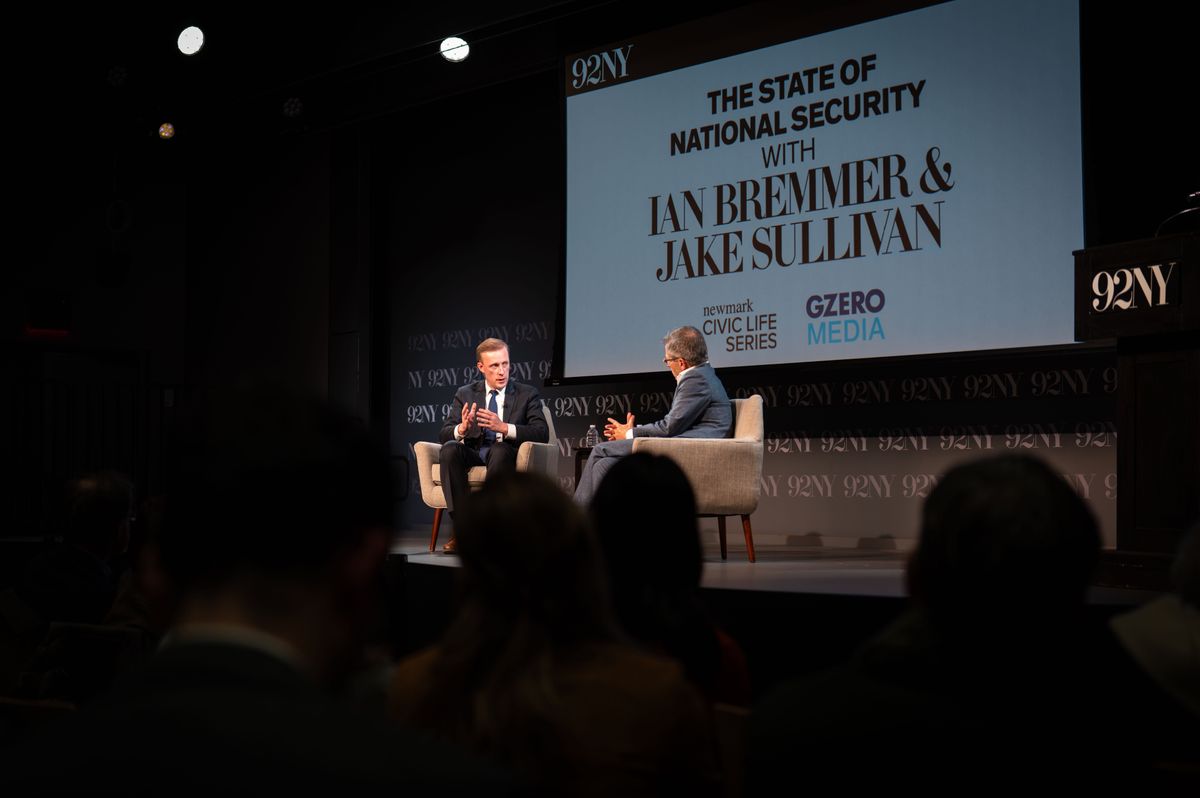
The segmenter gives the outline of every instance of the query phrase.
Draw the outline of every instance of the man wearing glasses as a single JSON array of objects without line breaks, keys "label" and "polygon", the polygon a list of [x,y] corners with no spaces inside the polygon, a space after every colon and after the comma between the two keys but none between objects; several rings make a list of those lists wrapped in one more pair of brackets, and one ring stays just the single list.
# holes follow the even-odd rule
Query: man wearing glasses
[{"label": "man wearing glasses", "polygon": [[733,418],[732,405],[722,383],[709,363],[706,343],[703,335],[696,327],[686,326],[672,330],[664,339],[664,364],[668,366],[678,382],[669,412],[664,418],[652,424],[636,425],[634,415],[629,413],[624,424],[610,417],[604,431],[607,441],[594,448],[580,477],[575,494],[576,501],[586,506],[609,468],[620,458],[632,452],[633,437],[648,437],[728,438],[732,434]]}]

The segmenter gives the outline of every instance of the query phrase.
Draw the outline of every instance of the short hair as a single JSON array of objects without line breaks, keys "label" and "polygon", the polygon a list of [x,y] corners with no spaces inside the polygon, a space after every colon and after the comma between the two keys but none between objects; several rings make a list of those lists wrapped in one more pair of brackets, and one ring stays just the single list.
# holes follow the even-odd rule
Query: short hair
[{"label": "short hair", "polygon": [[489,337],[480,342],[477,346],[475,351],[476,355],[476,362],[482,362],[482,355],[485,353],[495,351],[502,349],[508,349],[507,343],[499,338]]},{"label": "short hair", "polygon": [[[470,744],[534,774],[544,774],[547,765],[561,760],[574,741],[559,736],[541,737],[545,729],[560,729],[564,711],[561,685],[553,676],[565,661],[580,654],[581,646],[618,639],[619,634],[611,612],[601,560],[588,518],[555,482],[531,472],[507,471],[489,478],[455,514],[459,558],[459,610],[443,637],[428,689],[413,713],[413,720],[450,738]],[[527,730],[534,730],[541,741],[533,744]]]},{"label": "short hair", "polygon": [[122,523],[129,520],[133,514],[134,490],[132,482],[124,475],[111,469],[88,474],[70,481],[67,486],[63,530],[64,541],[88,547],[108,547],[116,540]]},{"label": "short hair", "polygon": [[920,539],[909,564],[909,582],[915,597],[925,604],[935,622],[971,626],[986,618],[1006,617],[1020,623],[1049,623],[1081,607],[1099,556],[1100,539],[1097,524],[1091,510],[1063,479],[1040,460],[1026,455],[1007,455],[975,461],[950,470],[925,501]]},{"label": "short hair", "polygon": [[245,574],[303,578],[318,575],[343,552],[357,544],[369,528],[391,526],[394,489],[389,453],[357,418],[318,399],[258,388],[227,396],[190,425],[177,485],[168,493],[165,526],[158,542],[164,571],[180,589],[217,587]]},{"label": "short hair", "polygon": [[611,617],[600,554],[591,525],[584,512],[551,480],[535,474],[513,471],[490,477],[454,517],[465,603],[482,607],[490,618],[489,627],[497,631],[509,623],[516,625],[519,617],[532,612],[547,639],[559,641],[577,636],[591,640],[608,632]]},{"label": "short hair", "polygon": [[[590,506],[607,570],[610,594],[618,622],[633,639],[680,662],[689,678],[708,695],[718,695],[726,685],[721,677],[722,648],[709,613],[700,595],[703,555],[697,520],[695,493],[685,473],[676,462],[667,457],[640,452],[621,458],[605,475],[597,489]],[[645,557],[646,548],[664,553],[661,557]]]},{"label": "short hair", "polygon": [[672,356],[681,358],[687,362],[689,366],[702,364],[708,361],[708,353],[705,339],[700,330],[691,326],[683,326],[672,330],[665,336],[663,340],[667,353]]},{"label": "short hair", "polygon": [[[683,470],[671,458],[642,452],[623,457],[604,476],[589,507],[596,524],[596,532],[608,571],[616,603],[628,598],[640,601],[653,601],[657,596],[698,589],[702,571],[702,551],[696,517],[696,501],[693,488]],[[644,556],[644,546],[668,553],[664,558],[653,558]],[[630,506],[638,508],[636,513],[629,513]]]}]

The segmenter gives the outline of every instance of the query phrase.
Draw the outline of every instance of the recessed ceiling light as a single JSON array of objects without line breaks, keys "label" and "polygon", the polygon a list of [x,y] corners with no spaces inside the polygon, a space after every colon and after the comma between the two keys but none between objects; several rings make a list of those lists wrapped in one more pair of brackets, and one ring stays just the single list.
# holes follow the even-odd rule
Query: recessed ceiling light
[{"label": "recessed ceiling light", "polygon": [[199,27],[193,26],[186,28],[180,33],[177,42],[178,48],[184,55],[192,55],[198,52],[203,47],[205,39],[203,31]]},{"label": "recessed ceiling light", "polygon": [[453,62],[461,62],[468,56],[470,48],[466,41],[458,37],[448,37],[441,42],[440,51],[443,57],[447,60]]}]

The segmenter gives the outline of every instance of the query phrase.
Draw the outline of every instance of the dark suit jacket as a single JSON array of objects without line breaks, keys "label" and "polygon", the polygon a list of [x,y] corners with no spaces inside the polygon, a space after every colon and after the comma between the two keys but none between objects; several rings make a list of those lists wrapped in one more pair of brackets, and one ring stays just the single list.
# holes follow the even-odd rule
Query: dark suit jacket
[{"label": "dark suit jacket", "polygon": [[704,363],[693,368],[679,380],[668,414],[657,423],[634,426],[633,437],[663,437],[728,438],[732,435],[733,419],[732,405],[723,385],[710,364]]},{"label": "dark suit jacket", "polygon": [[[504,421],[516,426],[516,440],[506,438],[507,443],[517,446],[526,441],[546,443],[549,435],[543,412],[542,401],[536,387],[511,381],[507,385],[505,397]],[[461,422],[463,406],[475,403],[481,408],[487,408],[487,386],[483,379],[459,388],[454,397],[449,415],[442,426],[439,439],[443,443],[454,440],[454,429]],[[480,442],[480,431],[477,425],[472,424],[463,443],[476,449]]]},{"label": "dark suit jacket", "polygon": [[56,727],[17,762],[18,775],[33,775],[35,788],[49,792],[104,791],[171,793],[352,794],[368,791],[397,795],[492,795],[512,789],[508,777],[455,747],[438,742],[333,699],[288,664],[262,651],[234,644],[192,642],[171,646],[158,653],[146,670],[110,696],[80,710],[78,716]]}]

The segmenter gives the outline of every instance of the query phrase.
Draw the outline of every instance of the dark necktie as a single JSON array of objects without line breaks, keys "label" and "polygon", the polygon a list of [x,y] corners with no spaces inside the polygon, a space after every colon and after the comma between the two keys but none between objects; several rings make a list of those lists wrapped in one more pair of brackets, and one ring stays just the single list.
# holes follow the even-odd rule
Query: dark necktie
[{"label": "dark necktie", "polygon": [[[498,435],[495,431],[488,429],[483,431],[479,455],[486,461],[487,454],[492,444],[497,441]],[[489,393],[489,399],[487,409],[494,414],[498,414],[497,390],[491,389]]]}]

